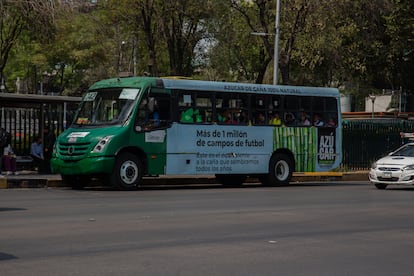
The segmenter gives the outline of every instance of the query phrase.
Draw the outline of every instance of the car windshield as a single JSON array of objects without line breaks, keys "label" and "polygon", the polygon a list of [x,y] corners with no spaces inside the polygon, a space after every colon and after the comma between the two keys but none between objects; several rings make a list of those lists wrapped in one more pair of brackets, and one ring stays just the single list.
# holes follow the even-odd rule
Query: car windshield
[{"label": "car windshield", "polygon": [[414,144],[407,144],[391,154],[391,156],[401,156],[414,157]]},{"label": "car windshield", "polygon": [[118,88],[116,89],[110,89],[91,91],[85,94],[75,117],[73,124],[78,126],[87,125],[107,125],[122,124],[128,119],[135,101],[139,93],[140,89],[134,89],[124,88],[122,89]]}]

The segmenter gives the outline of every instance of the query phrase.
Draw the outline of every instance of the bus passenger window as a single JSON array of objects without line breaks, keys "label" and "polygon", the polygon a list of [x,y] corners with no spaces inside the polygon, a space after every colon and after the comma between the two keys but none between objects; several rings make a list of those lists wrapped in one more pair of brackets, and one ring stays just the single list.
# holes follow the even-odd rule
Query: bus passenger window
[{"label": "bus passenger window", "polygon": [[185,123],[194,123],[195,121],[195,116],[198,115],[198,110],[197,110],[192,107],[193,101],[192,96],[189,94],[182,94],[179,101],[180,118],[180,122]]},{"label": "bus passenger window", "polygon": [[223,115],[224,119],[224,124],[237,124],[237,121],[235,120],[234,115],[230,110],[226,110],[228,111],[225,111]]},{"label": "bus passenger window", "polygon": [[337,125],[336,121],[334,117],[329,117],[329,118],[325,126],[327,127],[331,127],[336,128],[337,126]]},{"label": "bus passenger window", "polygon": [[202,93],[197,93],[195,101],[195,106],[198,111],[198,116],[196,116],[195,121],[197,123],[211,123],[212,121],[212,102],[211,93],[206,94]]},{"label": "bus passenger window", "polygon": [[321,115],[319,113],[315,113],[314,116],[313,122],[313,126],[319,127],[323,127],[324,126],[324,122]]},{"label": "bus passenger window", "polygon": [[193,107],[189,106],[184,110],[181,113],[181,117],[180,122],[187,123],[201,122],[202,121],[201,116],[198,109],[194,109]]},{"label": "bus passenger window", "polygon": [[301,112],[300,122],[300,126],[311,126],[310,118],[308,114],[305,112]]},{"label": "bus passenger window", "polygon": [[160,117],[158,104],[155,98],[149,98],[148,107],[149,114],[148,115],[147,122],[150,128],[152,128],[159,127],[160,123]]},{"label": "bus passenger window", "polygon": [[265,115],[261,112],[260,112],[256,114],[254,124],[257,125],[264,125],[266,124],[266,120]]},{"label": "bus passenger window", "polygon": [[249,123],[248,118],[247,112],[243,110],[244,111],[242,111],[238,114],[238,118],[237,120],[240,125],[247,125]]},{"label": "bus passenger window", "polygon": [[170,96],[161,94],[153,94],[143,99],[139,107],[136,119],[136,126],[141,128],[142,131],[150,130],[162,127],[167,127],[170,120]]},{"label": "bus passenger window", "polygon": [[269,124],[271,125],[280,126],[282,125],[282,121],[278,112],[273,112],[275,113],[271,113],[269,117],[270,117],[269,120]]},{"label": "bus passenger window", "polygon": [[285,113],[284,125],[287,127],[294,126],[296,126],[296,122],[295,118],[293,114],[289,112],[290,113]]},{"label": "bus passenger window", "polygon": [[160,125],[159,114],[159,110],[157,102],[155,98],[153,97],[148,97],[143,99],[139,107],[139,109],[137,117],[137,125],[140,125],[143,129],[144,130],[149,130],[159,126]]}]

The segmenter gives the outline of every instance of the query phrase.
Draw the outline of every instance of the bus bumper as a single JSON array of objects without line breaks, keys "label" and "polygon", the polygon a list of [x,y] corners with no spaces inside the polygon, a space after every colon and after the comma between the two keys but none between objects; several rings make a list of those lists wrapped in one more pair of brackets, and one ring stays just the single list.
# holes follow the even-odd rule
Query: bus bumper
[{"label": "bus bumper", "polygon": [[60,159],[56,158],[52,158],[51,162],[52,172],[55,173],[65,175],[90,175],[106,173],[111,173],[114,165],[115,159],[114,157],[94,157],[82,159],[78,161],[67,161]]}]

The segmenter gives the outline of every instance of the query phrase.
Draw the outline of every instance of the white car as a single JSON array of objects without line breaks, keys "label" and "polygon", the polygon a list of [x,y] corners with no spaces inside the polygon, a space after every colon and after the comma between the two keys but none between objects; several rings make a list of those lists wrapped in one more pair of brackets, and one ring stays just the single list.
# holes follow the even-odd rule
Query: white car
[{"label": "white car", "polygon": [[398,150],[392,152],[387,156],[380,159],[373,163],[369,174],[369,178],[372,183],[379,189],[385,189],[389,185],[414,185],[414,142],[410,142],[397,149]]}]

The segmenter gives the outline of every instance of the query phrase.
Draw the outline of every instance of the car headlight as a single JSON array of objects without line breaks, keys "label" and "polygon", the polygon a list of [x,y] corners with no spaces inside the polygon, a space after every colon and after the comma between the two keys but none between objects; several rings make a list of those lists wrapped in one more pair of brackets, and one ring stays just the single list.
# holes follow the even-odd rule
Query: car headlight
[{"label": "car headlight", "polygon": [[371,165],[372,170],[373,169],[376,169],[377,165],[376,161],[375,163],[374,161]]},{"label": "car headlight", "polygon": [[103,151],[104,151],[105,147],[109,144],[110,141],[113,137],[113,135],[109,136],[106,136],[104,137],[97,143],[92,151],[94,153],[99,153]]},{"label": "car headlight", "polygon": [[403,167],[403,170],[414,170],[414,164],[413,164]]}]

